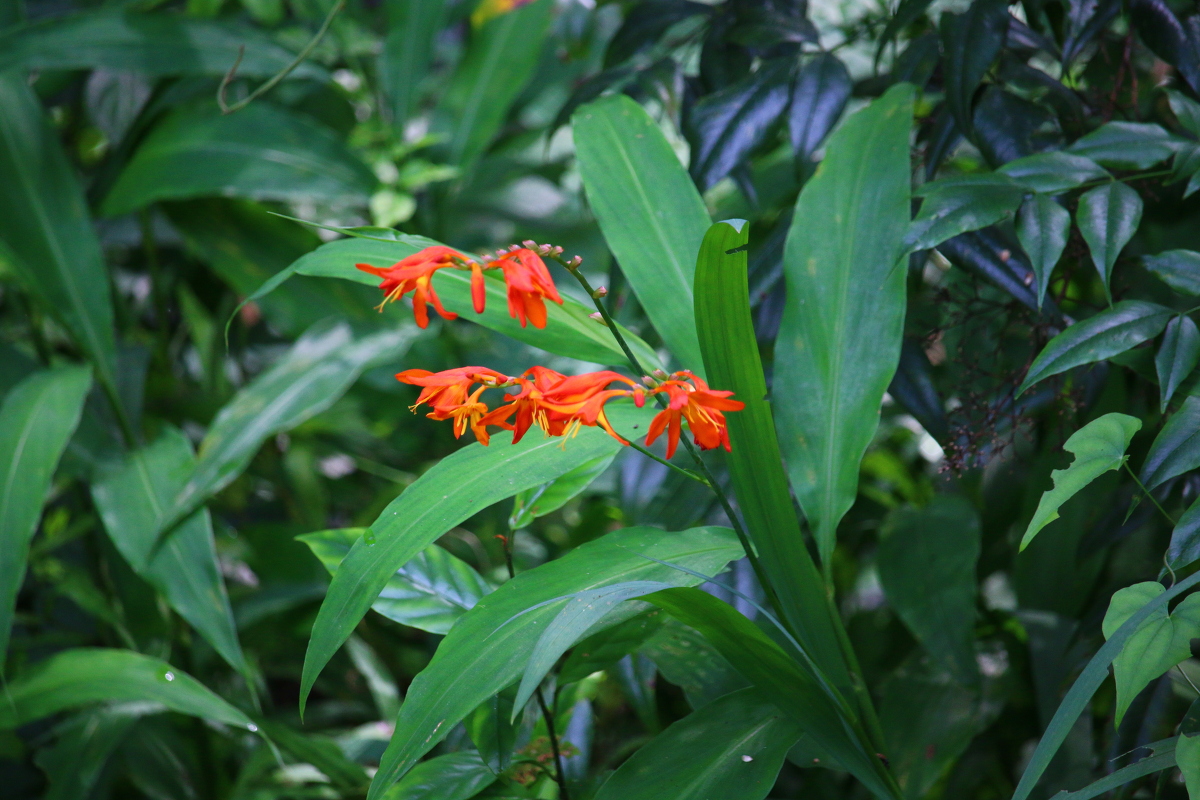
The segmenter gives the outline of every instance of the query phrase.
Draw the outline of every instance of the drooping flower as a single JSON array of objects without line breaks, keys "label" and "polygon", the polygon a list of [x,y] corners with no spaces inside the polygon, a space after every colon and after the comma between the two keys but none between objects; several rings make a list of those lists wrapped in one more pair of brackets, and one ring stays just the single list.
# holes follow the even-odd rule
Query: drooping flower
[{"label": "drooping flower", "polygon": [[[428,404],[432,410],[426,417],[437,420],[454,419],[454,435],[459,438],[469,427],[482,444],[488,445],[489,437],[486,426],[480,422],[490,409],[479,398],[486,388],[508,384],[510,377],[484,367],[462,367],[435,373],[420,369],[410,369],[397,374],[396,378],[403,383],[422,387],[421,393],[411,409],[415,411],[421,404]],[[472,393],[471,387],[477,383],[482,385]]]},{"label": "drooping flower", "polygon": [[731,448],[723,412],[744,409],[744,402],[730,399],[734,392],[711,390],[703,379],[687,371],[675,372],[670,379],[659,384],[654,393],[665,392],[669,398],[668,406],[654,417],[649,427],[646,444],[650,446],[665,430],[668,437],[666,455],[668,459],[672,457],[677,447],[681,431],[680,420],[685,418],[697,445],[705,450],[723,446],[728,452]]},{"label": "drooping flower", "polygon": [[527,320],[540,329],[546,326],[547,316],[544,297],[562,306],[563,301],[543,260],[536,252],[528,248],[518,248],[502,255],[495,260],[488,263],[488,268],[502,268],[507,285],[509,313],[525,328]]},{"label": "drooping flower", "polygon": [[513,444],[518,443],[532,425],[538,425],[549,436],[561,435],[566,423],[562,420],[550,420],[542,408],[542,400],[544,393],[567,377],[562,374],[541,366],[535,366],[513,381],[521,390],[514,394],[506,394],[504,404],[488,414],[480,424],[493,425],[513,431]]},{"label": "drooping flower", "polygon": [[[390,267],[383,268],[361,263],[355,264],[358,269],[383,278],[379,288],[384,292],[384,300],[379,307],[381,311],[384,305],[397,300],[409,292],[413,292],[414,317],[419,327],[424,328],[428,326],[427,303],[432,305],[439,315],[448,320],[456,319],[458,314],[445,310],[432,285],[432,276],[436,271],[460,263],[465,265],[473,261],[452,248],[439,245],[428,247],[403,259]],[[476,300],[477,310],[481,310],[481,301]]]}]

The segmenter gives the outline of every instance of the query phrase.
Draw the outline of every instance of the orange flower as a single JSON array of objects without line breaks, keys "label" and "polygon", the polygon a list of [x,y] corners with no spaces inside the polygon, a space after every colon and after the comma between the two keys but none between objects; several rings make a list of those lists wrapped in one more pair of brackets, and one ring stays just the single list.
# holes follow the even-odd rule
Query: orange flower
[{"label": "orange flower", "polygon": [[[634,396],[636,401],[644,397],[642,388],[630,379],[611,371],[600,371],[563,379],[542,395],[541,407],[550,417],[566,419],[572,436],[580,425],[593,426],[598,425],[624,445],[629,443],[612,429],[603,410],[604,403],[613,398]],[[614,390],[605,388],[613,382],[619,382],[633,387],[632,391],[623,389]]]},{"label": "orange flower", "polygon": [[[444,309],[431,283],[433,274],[439,269],[451,266],[457,261],[463,263],[473,263],[470,259],[452,248],[439,245],[428,247],[403,259],[390,267],[382,268],[360,263],[355,265],[358,269],[383,278],[380,287],[385,296],[379,308],[382,312],[383,305],[397,300],[409,292],[413,292],[414,319],[422,329],[428,326],[427,302],[433,305],[439,315],[448,320],[456,319],[457,315]],[[476,308],[481,311],[481,301],[476,298]]]},{"label": "orange flower", "polygon": [[686,419],[696,444],[702,449],[713,449],[721,445],[729,452],[730,444],[723,411],[736,411],[744,408],[744,402],[729,399],[734,392],[711,390],[703,380],[688,371],[674,373],[673,378],[662,383],[654,391],[665,391],[669,397],[668,406],[656,415],[649,426],[646,444],[650,446],[665,430],[668,435],[666,457],[671,459],[676,449],[680,435],[680,419]]},{"label": "orange flower", "polygon": [[[535,366],[513,381],[521,390],[514,394],[507,394],[504,399],[505,404],[490,412],[480,423],[486,425],[494,425],[514,431],[513,444],[517,443],[535,423],[548,435],[561,435],[566,423],[562,420],[550,420],[541,407],[543,394],[565,378],[562,374],[541,366]],[[509,418],[515,415],[515,421],[510,423]]]},{"label": "orange flower", "polygon": [[[427,404],[433,409],[426,417],[437,420],[454,419],[454,435],[459,438],[469,427],[482,444],[488,445],[489,437],[486,427],[481,421],[488,412],[488,406],[479,400],[484,389],[500,385],[507,385],[510,380],[507,376],[484,367],[462,367],[437,373],[419,369],[407,370],[397,374],[395,378],[404,383],[422,387],[422,391],[411,410],[415,411],[420,404]],[[476,383],[482,384],[475,392],[470,392],[470,387]]]},{"label": "orange flower", "polygon": [[546,327],[547,314],[543,297],[561,305],[563,301],[557,291],[546,265],[536,252],[527,248],[519,248],[503,255],[487,264],[488,268],[502,268],[507,285],[509,312],[525,328],[527,319],[538,329]]}]

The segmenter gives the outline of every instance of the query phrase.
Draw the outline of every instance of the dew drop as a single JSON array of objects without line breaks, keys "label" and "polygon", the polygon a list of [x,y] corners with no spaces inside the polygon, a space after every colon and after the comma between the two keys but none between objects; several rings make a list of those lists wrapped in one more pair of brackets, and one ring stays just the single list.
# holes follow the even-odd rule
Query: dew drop
[{"label": "dew drop", "polygon": [[364,535],[364,541],[367,546],[374,546],[376,543],[376,536],[372,530],[368,529]]},{"label": "dew drop", "polygon": [[749,755],[742,755],[741,757],[742,761],[748,763],[753,761],[753,757]]},{"label": "dew drop", "polygon": [[247,730],[251,732],[258,732],[258,728],[256,724],[251,723],[247,725]]},{"label": "dew drop", "polygon": [[164,679],[169,682],[173,681],[176,678],[173,672],[168,671],[164,673]]}]

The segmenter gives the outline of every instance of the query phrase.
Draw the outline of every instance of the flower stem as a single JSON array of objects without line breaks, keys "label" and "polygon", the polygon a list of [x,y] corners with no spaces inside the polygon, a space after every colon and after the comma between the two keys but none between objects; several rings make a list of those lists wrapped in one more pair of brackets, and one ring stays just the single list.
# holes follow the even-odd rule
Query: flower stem
[{"label": "flower stem", "polygon": [[1178,522],[1166,512],[1155,497],[1149,492],[1129,466],[1127,459],[1123,465],[1137,485],[1174,528]]}]

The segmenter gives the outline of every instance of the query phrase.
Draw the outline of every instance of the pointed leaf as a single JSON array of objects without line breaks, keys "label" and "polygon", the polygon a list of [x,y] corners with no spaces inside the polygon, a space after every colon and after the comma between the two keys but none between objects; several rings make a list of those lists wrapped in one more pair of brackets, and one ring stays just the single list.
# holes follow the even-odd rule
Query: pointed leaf
[{"label": "pointed leaf", "polygon": [[1125,170],[1146,169],[1170,157],[1175,152],[1175,146],[1169,133],[1160,126],[1153,124],[1116,121],[1106,123],[1096,130],[1079,139],[1067,148],[1068,152],[1088,158],[1106,167]]},{"label": "pointed leaf", "polygon": [[651,609],[620,624],[589,636],[574,647],[562,664],[558,673],[558,682],[562,684],[580,681],[595,672],[608,669],[626,656],[639,649],[661,629],[667,616],[657,609]]},{"label": "pointed leaf", "polygon": [[830,53],[819,53],[798,72],[794,81],[787,115],[789,138],[797,161],[808,162],[836,124],[850,98],[853,86],[849,73],[843,63]]},{"label": "pointed leaf", "polygon": [[481,759],[478,753],[464,751],[439,756],[417,765],[388,793],[387,800],[466,800],[477,796],[481,791],[495,782],[497,777]]},{"label": "pointed leaf", "polygon": [[922,187],[924,198],[919,213],[910,226],[905,243],[908,252],[933,248],[960,234],[985,228],[1013,215],[1021,204],[1026,189],[995,173],[979,176],[979,180],[956,182],[943,185],[939,182]]},{"label": "pointed leaf", "polygon": [[1147,489],[1151,491],[1172,478],[1200,467],[1200,397],[1193,396],[1186,399],[1182,405],[1167,421],[1156,437],[1144,461],[1140,476]]},{"label": "pointed leaf", "polygon": [[1176,766],[1176,743],[1180,736],[1143,746],[1151,750],[1151,754],[1115,771],[1081,789],[1073,791],[1062,790],[1053,796],[1052,800],[1088,800],[1111,791],[1144,776]]},{"label": "pointed leaf", "polygon": [[1155,256],[1144,256],[1142,259],[1147,269],[1154,273],[1172,288],[1182,293],[1193,296],[1200,296],[1200,253],[1183,249],[1166,251]]},{"label": "pointed leaf", "polygon": [[1006,3],[1001,0],[985,0],[971,4],[963,13],[943,12],[939,26],[943,45],[946,101],[961,131],[968,134],[972,131],[972,99],[978,86],[1002,49],[1010,18]]},{"label": "pointed leaf", "polygon": [[1179,518],[1173,530],[1167,553],[1167,560],[1172,569],[1178,570],[1191,564],[1200,559],[1200,498],[1197,498],[1185,512]]},{"label": "pointed leaf", "polygon": [[1168,97],[1170,107],[1180,124],[1187,130],[1193,134],[1200,135],[1200,104],[1182,93],[1172,89],[1167,89],[1166,93]]},{"label": "pointed leaf", "polygon": [[1024,550],[1040,530],[1050,522],[1058,518],[1058,510],[1064,503],[1105,472],[1118,469],[1127,461],[1126,451],[1133,436],[1141,427],[1140,419],[1119,413],[1109,413],[1089,423],[1074,433],[1063,445],[1064,450],[1075,455],[1075,460],[1064,470],[1054,470],[1051,475],[1055,487],[1043,493],[1038,506],[1022,538],[1019,549]]},{"label": "pointed leaf", "polygon": [[1111,179],[1109,173],[1089,158],[1064,151],[1051,151],[1031,155],[1007,163],[996,170],[1029,189],[1038,193],[1056,194],[1070,190],[1090,181]]},{"label": "pointed leaf", "polygon": [[519,493],[514,498],[513,511],[509,520],[509,527],[514,530],[526,527],[535,519],[551,513],[561,508],[569,501],[583,492],[610,467],[616,454],[609,456],[602,456],[592,460],[548,483]]},{"label": "pointed leaf", "polygon": [[1064,250],[1069,239],[1071,220],[1070,213],[1051,197],[1043,194],[1035,194],[1024,201],[1017,215],[1016,230],[1022,246],[1030,258],[1039,308],[1045,296],[1053,270]]},{"label": "pointed leaf", "polygon": [[394,0],[385,5],[390,20],[379,58],[379,78],[382,90],[390,103],[390,120],[394,130],[402,130],[419,99],[419,90],[432,62],[434,46],[446,20],[448,4],[445,0]]},{"label": "pointed leaf", "polygon": [[1121,251],[1135,233],[1140,222],[1143,208],[1142,200],[1135,190],[1122,183],[1113,182],[1092,189],[1080,197],[1076,218],[1081,233],[1088,246],[1093,262],[1103,281],[1106,292],[1110,292],[1111,271]]},{"label": "pointed leaf", "polygon": [[1181,383],[1191,375],[1200,359],[1200,330],[1188,316],[1180,315],[1169,322],[1155,358],[1156,370],[1160,386],[1160,412],[1165,413],[1168,403]]}]

